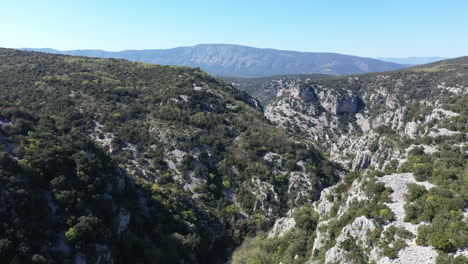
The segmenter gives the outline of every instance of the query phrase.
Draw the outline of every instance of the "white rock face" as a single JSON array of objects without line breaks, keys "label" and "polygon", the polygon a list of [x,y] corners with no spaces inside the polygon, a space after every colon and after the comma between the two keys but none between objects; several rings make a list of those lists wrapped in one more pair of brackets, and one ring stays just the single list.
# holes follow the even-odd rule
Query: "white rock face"
[{"label": "white rock face", "polygon": [[434,264],[437,257],[438,253],[432,249],[428,247],[424,247],[412,244],[407,247],[399,251],[397,258],[392,260],[387,257],[380,258],[377,262],[379,264]]},{"label": "white rock face", "polygon": [[284,158],[280,155],[276,153],[273,152],[269,152],[264,155],[264,160],[271,162],[279,166],[281,166],[284,161]]},{"label": "white rock face", "polygon": [[193,84],[193,90],[198,91],[204,90],[203,89],[203,87],[199,86],[198,86],[195,84]]},{"label": "white rock face", "polygon": [[176,149],[170,152],[169,153],[169,157],[175,160],[176,164],[179,165],[182,163],[183,159],[187,153],[183,151]]},{"label": "white rock face", "polygon": [[317,202],[314,203],[314,210],[318,213],[320,217],[324,217],[325,215],[329,214],[331,209],[334,204],[333,202],[329,201],[327,197],[333,193],[336,188],[336,185],[323,189],[321,193],[320,198]]},{"label": "white rock face", "polygon": [[361,152],[358,152],[353,162],[352,170],[357,171],[359,171],[367,168],[371,163],[371,152],[369,151],[365,151]]},{"label": "white rock face", "polygon": [[253,182],[254,187],[252,191],[256,198],[254,206],[254,210],[260,210],[265,212],[267,216],[273,216],[275,213],[278,206],[277,205],[279,199],[278,195],[274,189],[274,186],[269,183],[261,181],[260,179],[252,179],[252,184]]},{"label": "white rock face", "polygon": [[348,239],[352,239],[358,246],[367,247],[368,235],[375,229],[378,224],[373,220],[369,219],[364,216],[360,216],[355,219],[352,223],[344,227],[342,231],[336,240],[336,244],[326,252],[325,257],[325,263],[348,263],[347,252],[341,248],[341,244]]},{"label": "white rock face", "polygon": [[406,134],[410,137],[414,139],[415,138],[419,136],[419,127],[417,123],[415,122],[408,122],[405,127],[405,134]]},{"label": "white rock face", "polygon": [[315,95],[314,91],[311,89],[304,89],[298,86],[299,85],[295,85],[291,87],[290,94],[294,98],[306,101],[309,101],[315,99],[316,96]]},{"label": "white rock face", "polygon": [[459,249],[455,252],[454,257],[460,256],[460,255],[468,258],[468,248],[462,248],[464,249]]},{"label": "white rock face", "polygon": [[180,97],[184,102],[188,102],[190,97],[186,95],[180,95]]},{"label": "white rock face", "polygon": [[443,89],[455,94],[464,94],[468,93],[468,87],[465,87],[457,84],[457,85],[450,87],[452,86],[447,86],[443,81],[441,84],[437,86],[439,89]]},{"label": "white rock face", "polygon": [[[105,132],[103,130],[104,126],[103,125],[96,121],[94,121],[95,125],[94,133],[93,131],[90,135],[91,139],[92,138],[102,146],[105,146],[109,147],[109,151],[112,155],[113,151],[111,143],[114,137],[114,135],[113,133]],[[103,135],[103,138],[102,138],[98,135]]]},{"label": "white rock face", "polygon": [[436,131],[430,131],[429,135],[427,135],[431,137],[444,136],[449,136],[461,133],[459,131],[455,131],[449,130],[445,128],[436,128]]},{"label": "white rock face", "polygon": [[[352,170],[363,170],[372,165],[376,166],[379,165],[381,159],[385,160],[382,168],[389,162],[394,159],[399,160],[402,156],[401,150],[395,147],[389,147],[386,143],[385,139],[375,132],[374,131],[370,131],[360,136],[343,134],[336,143],[331,146],[331,159],[342,164]],[[377,144],[378,148],[379,149],[370,151],[372,145]]]},{"label": "white rock face", "polygon": [[284,217],[277,220],[276,221],[272,229],[268,235],[268,238],[272,238],[281,237],[283,236],[295,226],[295,222],[294,218],[290,217]]},{"label": "white rock face", "polygon": [[369,120],[366,118],[361,113],[357,113],[359,114],[356,114],[356,121],[357,123],[360,127],[363,132],[366,132],[370,130],[370,127]]},{"label": "white rock face", "polygon": [[326,232],[323,232],[319,231],[320,227],[325,226],[328,224],[329,220],[324,220],[326,221],[320,221],[318,225],[317,226],[317,230],[316,235],[313,246],[312,253],[315,249],[319,249],[323,247],[324,247],[328,239],[328,236]]},{"label": "white rock face", "polygon": [[345,240],[349,238],[353,238],[355,242],[359,245],[366,245],[368,237],[368,233],[374,230],[378,224],[373,220],[369,219],[364,216],[360,216],[355,219],[352,223],[343,228],[341,233],[337,239],[337,243],[341,243],[345,241]]},{"label": "white rock face", "polygon": [[342,205],[338,211],[338,215],[342,215],[347,209],[353,201],[359,201],[368,200],[368,197],[367,197],[365,192],[362,187],[362,183],[356,180],[352,183],[351,187],[346,194],[346,200],[343,207]]},{"label": "white rock face", "polygon": [[294,200],[296,204],[300,201],[309,199],[310,194],[313,190],[314,188],[306,173],[304,172],[292,172],[289,177],[288,194],[294,195],[295,199]]},{"label": "white rock face", "polygon": [[439,119],[443,118],[444,116],[447,117],[455,117],[461,115],[452,111],[440,108],[434,108],[431,115],[432,116],[426,117],[426,120]]},{"label": "white rock face", "polygon": [[347,252],[340,247],[336,246],[334,246],[326,252],[325,259],[325,263],[351,263],[346,257]]}]

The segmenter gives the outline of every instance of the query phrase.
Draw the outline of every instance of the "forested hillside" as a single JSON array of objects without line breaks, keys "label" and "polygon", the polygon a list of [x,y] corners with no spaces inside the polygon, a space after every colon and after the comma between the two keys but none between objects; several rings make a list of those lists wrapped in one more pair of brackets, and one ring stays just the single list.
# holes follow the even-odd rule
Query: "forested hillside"
[{"label": "forested hillside", "polygon": [[5,49],[0,49],[0,181],[0,208],[2,225],[0,229],[0,259],[2,263],[108,263],[224,263],[233,250],[247,236],[269,228],[276,219],[290,209],[315,200],[322,189],[335,183],[341,170],[339,165],[329,162],[313,145],[295,138],[272,125],[263,115],[261,105],[253,98],[197,69],[137,63],[122,60],[75,57]]}]

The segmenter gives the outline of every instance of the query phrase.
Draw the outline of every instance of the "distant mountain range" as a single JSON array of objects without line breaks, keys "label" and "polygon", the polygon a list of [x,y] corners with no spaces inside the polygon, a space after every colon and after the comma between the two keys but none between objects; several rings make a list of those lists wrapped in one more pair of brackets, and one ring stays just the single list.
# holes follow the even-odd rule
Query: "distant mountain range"
[{"label": "distant mountain range", "polygon": [[406,65],[418,65],[430,63],[448,59],[451,59],[448,57],[408,57],[404,58],[388,57],[379,57],[381,58],[376,58],[383,61],[396,63]]},{"label": "distant mountain range", "polygon": [[111,58],[119,58],[133,61],[167,65],[183,65],[193,67],[198,67],[216,76],[251,77],[257,77],[290,74],[319,73],[333,75],[341,75],[388,71],[400,69],[407,66],[391,62],[386,62],[375,59],[332,53],[304,52],[269,49],[263,49],[245,46],[225,44],[202,44],[194,46],[165,49],[139,50],[129,50],[114,52],[99,50],[77,50],[63,51],[51,49],[43,49],[29,48],[24,50],[31,50],[50,53],[92,57]]}]

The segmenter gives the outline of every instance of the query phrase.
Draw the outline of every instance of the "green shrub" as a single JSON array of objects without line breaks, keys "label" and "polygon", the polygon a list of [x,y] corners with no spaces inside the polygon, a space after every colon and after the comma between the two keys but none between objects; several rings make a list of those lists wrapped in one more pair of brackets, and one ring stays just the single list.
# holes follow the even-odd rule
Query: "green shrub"
[{"label": "green shrub", "polygon": [[417,181],[425,181],[429,179],[431,177],[433,168],[431,164],[415,163],[413,166],[413,172],[414,176]]},{"label": "green shrub", "polygon": [[443,252],[451,252],[455,250],[454,246],[453,245],[449,239],[445,234],[437,233],[433,234],[432,233],[429,237],[429,244],[433,246],[438,250],[442,251]]}]

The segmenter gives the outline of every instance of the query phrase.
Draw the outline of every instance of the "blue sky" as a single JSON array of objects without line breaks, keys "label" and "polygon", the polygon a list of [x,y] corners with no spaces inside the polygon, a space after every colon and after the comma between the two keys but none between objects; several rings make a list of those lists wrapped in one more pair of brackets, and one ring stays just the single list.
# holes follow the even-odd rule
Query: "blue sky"
[{"label": "blue sky", "polygon": [[25,47],[65,49],[99,49],[110,50],[167,48],[205,43],[231,43],[266,48],[322,52],[333,52],[372,57],[442,56],[453,57],[468,55],[468,1],[462,0],[372,0],[323,0],[319,1],[311,0],[268,1],[258,0],[201,0],[185,1],[135,0],[131,1],[107,0],[0,0],[0,47],[19,48]]}]

